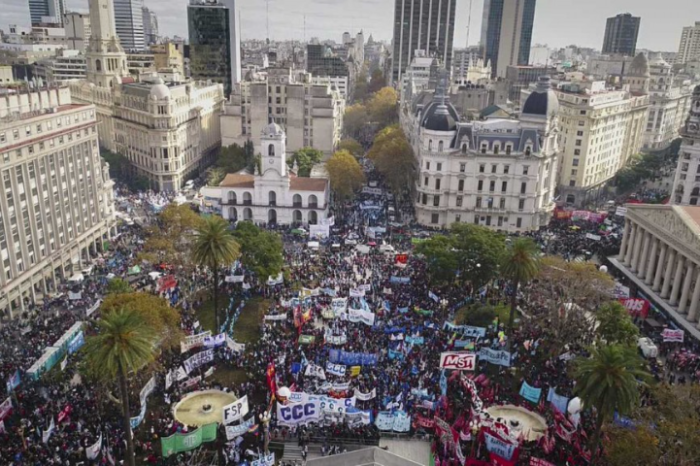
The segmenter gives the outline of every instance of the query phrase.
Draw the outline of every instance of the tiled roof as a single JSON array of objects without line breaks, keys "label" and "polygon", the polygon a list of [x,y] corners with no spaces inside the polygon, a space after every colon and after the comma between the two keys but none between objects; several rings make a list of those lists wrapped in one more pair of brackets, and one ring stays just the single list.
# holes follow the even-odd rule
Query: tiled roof
[{"label": "tiled roof", "polygon": [[692,220],[700,229],[700,206],[683,206],[681,207],[680,207]]},{"label": "tiled roof", "polygon": [[254,175],[236,174],[227,174],[223,181],[219,185],[220,187],[237,188],[254,188]]},{"label": "tiled roof", "polygon": [[310,191],[323,192],[326,190],[328,183],[328,179],[316,178],[291,177],[290,184],[290,190],[297,191]]}]

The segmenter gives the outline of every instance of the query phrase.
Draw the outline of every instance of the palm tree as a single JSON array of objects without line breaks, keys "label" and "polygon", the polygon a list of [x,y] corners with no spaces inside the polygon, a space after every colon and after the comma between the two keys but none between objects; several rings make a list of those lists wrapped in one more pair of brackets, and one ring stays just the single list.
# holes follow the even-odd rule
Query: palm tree
[{"label": "palm tree", "polygon": [[203,225],[196,230],[195,243],[194,247],[192,251],[193,259],[199,265],[207,266],[212,270],[214,279],[213,292],[214,309],[216,321],[216,333],[218,333],[221,324],[219,316],[218,295],[219,270],[222,265],[231,265],[240,255],[240,248],[229,229],[229,225],[222,217],[216,216],[211,216],[206,219]]},{"label": "palm tree", "polygon": [[507,250],[502,260],[500,269],[503,276],[511,282],[511,294],[510,312],[508,326],[508,330],[512,332],[517,304],[517,294],[519,286],[527,283],[537,275],[540,269],[540,251],[536,243],[529,238],[517,238]]},{"label": "palm tree", "polygon": [[119,309],[103,316],[98,322],[99,332],[96,336],[90,337],[86,343],[86,352],[89,366],[102,380],[118,380],[123,414],[123,427],[127,445],[127,456],[126,461],[128,465],[134,466],[134,452],[130,421],[130,408],[129,404],[127,380],[130,373],[134,373],[154,359],[157,336],[155,332],[135,311],[128,309]]},{"label": "palm tree", "polygon": [[647,380],[650,376],[644,368],[644,363],[634,347],[616,344],[600,346],[592,348],[590,358],[577,358],[574,376],[576,383],[575,392],[580,398],[584,407],[594,407],[597,412],[595,431],[591,444],[591,463],[594,464],[599,450],[600,435],[603,424],[613,418],[615,411],[622,415],[629,415],[638,402],[639,398],[639,381]]}]

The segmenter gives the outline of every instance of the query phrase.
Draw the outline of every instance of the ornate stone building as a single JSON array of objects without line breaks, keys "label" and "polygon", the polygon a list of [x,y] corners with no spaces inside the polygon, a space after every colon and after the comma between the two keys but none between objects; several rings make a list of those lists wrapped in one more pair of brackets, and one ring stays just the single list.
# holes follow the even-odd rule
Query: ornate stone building
[{"label": "ornate stone building", "polygon": [[696,86],[693,94],[690,113],[685,125],[681,130],[682,142],[679,152],[678,164],[674,184],[674,190],[672,195],[673,203],[681,205],[697,205],[700,198],[700,86]]}]

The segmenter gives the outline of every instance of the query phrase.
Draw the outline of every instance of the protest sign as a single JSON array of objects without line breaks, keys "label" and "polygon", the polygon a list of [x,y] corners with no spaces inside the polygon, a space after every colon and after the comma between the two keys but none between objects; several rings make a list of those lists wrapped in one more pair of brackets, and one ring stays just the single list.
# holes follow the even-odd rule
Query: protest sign
[{"label": "protest sign", "polygon": [[489,432],[484,432],[484,436],[486,441],[486,446],[488,451],[497,455],[509,461],[512,458],[516,448],[516,445],[510,443],[502,440],[495,436],[488,433]]},{"label": "protest sign", "polygon": [[98,439],[94,444],[89,446],[85,448],[86,455],[88,459],[93,460],[97,458],[102,447],[102,435],[101,433]]},{"label": "protest sign", "polygon": [[376,396],[376,388],[373,388],[371,392],[367,393],[366,394],[361,392],[357,389],[355,389],[354,394],[355,398],[358,400],[363,401],[367,401],[375,398]]},{"label": "protest sign", "polygon": [[264,454],[257,459],[251,462],[251,466],[275,466],[275,456],[274,452],[269,452],[271,453]]},{"label": "protest sign", "polygon": [[247,395],[222,408],[223,416],[223,424],[227,425],[244,417],[249,411],[249,407],[247,397]]},{"label": "protest sign", "polygon": [[458,370],[474,370],[476,363],[476,356],[474,353],[458,352],[442,352],[440,358],[440,368]]},{"label": "protest sign", "polygon": [[371,326],[374,325],[375,318],[375,314],[369,311],[358,309],[350,308],[348,314],[348,320],[351,322],[362,322],[363,324]]},{"label": "protest sign", "polygon": [[350,398],[341,398],[337,399],[323,395],[312,395],[302,392],[292,392],[290,396],[288,405],[277,403],[277,413],[278,425],[291,426],[304,425],[310,422],[317,422],[325,410],[333,413],[344,414],[349,407],[354,407],[356,401],[354,397]]},{"label": "protest sign", "polygon": [[251,418],[236,425],[230,426],[225,426],[227,440],[229,441],[233,440],[237,437],[241,436],[247,433],[250,428],[254,425],[255,421],[255,417],[251,417]]},{"label": "protest sign", "polygon": [[633,317],[639,317],[643,319],[647,318],[650,305],[649,301],[645,299],[641,298],[623,298],[619,300],[625,307],[629,313]]},{"label": "protest sign", "polygon": [[326,380],[324,369],[320,366],[310,363],[306,367],[305,375],[309,377],[313,377],[317,378],[321,380]]},{"label": "protest sign", "polygon": [[298,341],[299,344],[311,344],[315,342],[315,336],[309,335],[300,335]]},{"label": "protest sign", "polygon": [[184,371],[188,374],[193,370],[201,366],[214,360],[214,349],[209,349],[198,353],[184,361]]},{"label": "protest sign", "polygon": [[524,380],[520,390],[520,395],[527,400],[533,403],[538,403],[539,399],[541,395],[541,388],[536,388],[531,386]]},{"label": "protest sign", "polygon": [[484,360],[490,363],[507,367],[510,367],[511,361],[511,354],[504,350],[495,350],[488,348],[480,348],[478,355],[480,360]]},{"label": "protest sign", "polygon": [[326,362],[326,372],[333,375],[340,376],[345,376],[346,372],[347,366],[339,364],[334,364],[330,362]]},{"label": "protest sign", "polygon": [[226,343],[226,333],[221,333],[214,336],[206,336],[203,340],[203,346],[207,348],[211,348],[220,346]]},{"label": "protest sign", "polygon": [[663,330],[662,335],[664,342],[684,342],[684,331],[679,329],[675,330],[667,328]]},{"label": "protest sign", "polygon": [[367,353],[346,352],[345,350],[331,349],[328,358],[332,363],[354,366],[371,365],[375,365],[378,360],[377,354]]},{"label": "protest sign", "polygon": [[186,336],[181,343],[181,353],[185,353],[191,349],[203,346],[204,339],[213,333],[210,331],[206,331],[195,335]]},{"label": "protest sign", "polygon": [[169,437],[161,438],[162,457],[167,457],[179,453],[192,450],[199,447],[202,443],[216,441],[217,427],[217,423],[211,423],[203,426],[195,430],[185,434],[177,433]]}]

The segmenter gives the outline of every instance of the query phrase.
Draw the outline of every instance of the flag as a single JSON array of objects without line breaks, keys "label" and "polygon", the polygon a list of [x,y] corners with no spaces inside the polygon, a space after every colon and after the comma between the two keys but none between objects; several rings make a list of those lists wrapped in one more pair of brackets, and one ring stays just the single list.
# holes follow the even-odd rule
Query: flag
[{"label": "flag", "polygon": [[51,436],[55,429],[55,423],[53,418],[52,416],[51,421],[49,427],[43,432],[42,437],[42,441],[45,445],[48,442]]},{"label": "flag", "polygon": [[259,424],[255,424],[248,429],[248,433],[256,434],[257,436],[259,428]]},{"label": "flag", "polygon": [[271,361],[268,365],[266,372],[267,385],[273,398],[277,392],[276,380],[276,376],[275,365]]}]

